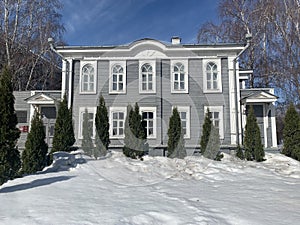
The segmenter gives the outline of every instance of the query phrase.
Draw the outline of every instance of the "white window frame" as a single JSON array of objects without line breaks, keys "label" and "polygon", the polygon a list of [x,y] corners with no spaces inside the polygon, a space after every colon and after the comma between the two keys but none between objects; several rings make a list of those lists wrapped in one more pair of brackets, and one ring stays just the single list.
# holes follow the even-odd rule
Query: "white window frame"
[{"label": "white window frame", "polygon": [[184,139],[190,139],[190,122],[191,124],[190,120],[191,116],[190,115],[190,106],[173,106],[172,108],[172,112],[175,107],[176,107],[179,113],[180,117],[181,117],[180,112],[186,112],[186,134],[184,135]]},{"label": "white window frame", "polygon": [[208,108],[210,112],[218,112],[219,114],[219,131],[220,139],[224,139],[224,119],[223,110],[223,106],[205,106],[204,109],[204,116],[206,115],[207,111]]},{"label": "white window frame", "polygon": [[[139,61],[139,93],[156,93],[156,61],[154,60],[143,60]],[[153,67],[152,68],[153,73],[152,76],[152,90],[142,90],[142,67],[144,64],[148,64]]]},{"label": "white window frame", "polygon": [[79,122],[78,133],[78,137],[79,139],[83,139],[82,132],[83,115],[84,115],[86,109],[87,109],[88,113],[93,113],[93,132],[92,139],[96,138],[95,137],[96,131],[95,124],[96,108],[97,107],[80,107],[79,110]]},{"label": "white window frame", "polygon": [[[125,135],[125,124],[127,113],[127,107],[110,107],[109,110],[109,120],[110,124],[109,129],[109,134],[111,139],[124,139]],[[123,123],[124,127],[123,135],[113,135],[113,113],[118,113],[116,112],[120,112],[124,113],[124,119]]]},{"label": "white window frame", "polygon": [[[80,89],[79,93],[82,94],[96,94],[97,90],[97,61],[80,61]],[[89,65],[93,66],[94,70],[94,89],[90,91],[84,91],[83,88],[83,71],[82,71],[85,66],[86,66]]]},{"label": "white window frame", "polygon": [[[214,59],[203,59],[203,89],[204,93],[222,93],[222,82],[221,65],[221,60],[220,58],[216,58]],[[217,67],[218,77],[217,83],[218,87],[217,89],[208,89],[207,86],[207,65],[208,63],[212,63],[216,64]]]},{"label": "white window frame", "polygon": [[[188,76],[189,78],[188,67],[188,60],[171,60],[170,66],[171,76],[171,93],[188,93],[189,91]],[[175,76],[174,67],[178,62],[184,66],[184,89],[174,89]]]},{"label": "white window frame", "polygon": [[157,108],[155,107],[140,107],[140,111],[141,117],[143,112],[152,112],[153,114],[153,134],[150,136],[148,136],[148,129],[147,132],[147,139],[156,139],[157,135]]},{"label": "white window frame", "polygon": [[[126,61],[110,61],[109,70],[109,94],[126,94],[126,86],[127,86],[126,82],[127,80]],[[123,84],[123,90],[113,90],[113,67],[118,65],[121,66],[123,69],[123,78],[122,76]]]}]

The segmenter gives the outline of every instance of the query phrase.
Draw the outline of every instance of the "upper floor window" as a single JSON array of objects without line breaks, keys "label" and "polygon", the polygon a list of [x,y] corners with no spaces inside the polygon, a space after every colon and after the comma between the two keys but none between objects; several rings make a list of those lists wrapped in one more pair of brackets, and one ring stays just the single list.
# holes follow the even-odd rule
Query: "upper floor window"
[{"label": "upper floor window", "polygon": [[113,138],[124,138],[125,133],[125,125],[126,111],[126,107],[110,107],[110,137]]},{"label": "upper floor window", "polygon": [[146,129],[147,134],[147,138],[156,138],[156,107],[141,107],[140,110],[142,116],[142,120]]},{"label": "upper floor window", "polygon": [[156,91],[156,82],[155,65],[155,61],[150,61],[144,62],[140,61],[140,70],[139,83],[139,87],[140,93],[155,93]]},{"label": "upper floor window", "polygon": [[81,86],[80,91],[82,93],[88,93],[88,94],[92,93],[96,93],[96,63],[94,62],[82,62],[81,65],[81,71],[80,82]]},{"label": "upper floor window", "polygon": [[110,67],[110,78],[109,82],[110,90],[109,88],[110,93],[117,93],[115,94],[122,93],[126,93],[126,63],[125,61],[123,62],[110,62],[111,66]]},{"label": "upper floor window", "polygon": [[172,61],[171,64],[171,72],[172,70],[171,79],[171,92],[174,93],[188,93],[188,62],[187,60],[183,60],[181,61]]},{"label": "upper floor window", "polygon": [[221,64],[220,59],[215,59],[217,60],[204,60],[204,76],[203,74],[204,82],[204,92],[208,93],[211,92],[222,92],[221,73]]}]

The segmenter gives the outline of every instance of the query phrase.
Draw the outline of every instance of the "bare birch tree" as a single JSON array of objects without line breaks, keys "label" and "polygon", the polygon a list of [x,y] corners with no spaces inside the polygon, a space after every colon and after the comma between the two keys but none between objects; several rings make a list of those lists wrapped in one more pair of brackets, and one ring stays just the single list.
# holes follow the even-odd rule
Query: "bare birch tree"
[{"label": "bare birch tree", "polygon": [[0,48],[5,48],[5,52],[3,58],[6,60],[2,63],[9,65],[14,72],[14,76],[13,76],[15,88],[17,90],[43,89],[43,86],[53,74],[51,74],[55,69],[56,62],[54,62],[55,58],[49,50],[47,39],[51,36],[57,40],[61,40],[61,36],[64,29],[63,25],[61,23],[61,15],[58,13],[62,6],[59,0],[0,0],[0,33],[3,38],[0,43],[1,44]]},{"label": "bare birch tree", "polygon": [[221,21],[219,24],[208,22],[202,25],[198,34],[198,42],[212,43],[221,42],[243,42],[245,34],[251,32],[253,37],[252,45],[240,60],[241,66],[247,69],[254,69],[254,75],[250,80],[250,86],[259,87],[275,87],[283,102],[294,102],[294,104],[300,104],[300,25],[300,0],[221,0],[218,8]]}]

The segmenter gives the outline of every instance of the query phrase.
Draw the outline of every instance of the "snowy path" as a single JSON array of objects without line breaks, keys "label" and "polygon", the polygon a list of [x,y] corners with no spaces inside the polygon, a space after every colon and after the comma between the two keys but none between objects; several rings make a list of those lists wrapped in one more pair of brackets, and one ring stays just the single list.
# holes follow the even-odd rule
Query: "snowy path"
[{"label": "snowy path", "polygon": [[146,157],[143,162],[139,161],[128,160],[118,153],[114,153],[112,157],[105,160],[91,161],[66,171],[29,176],[11,181],[3,185],[0,189],[0,224],[92,224],[168,224],[172,225],[181,224],[247,224],[251,225],[260,224],[299,224],[300,218],[299,212],[300,206],[300,172],[299,163],[280,155],[268,154],[268,159],[265,163],[244,162],[234,159],[227,154],[223,162],[212,162],[201,157],[189,157],[184,160],[173,160],[160,157],[156,158]]}]

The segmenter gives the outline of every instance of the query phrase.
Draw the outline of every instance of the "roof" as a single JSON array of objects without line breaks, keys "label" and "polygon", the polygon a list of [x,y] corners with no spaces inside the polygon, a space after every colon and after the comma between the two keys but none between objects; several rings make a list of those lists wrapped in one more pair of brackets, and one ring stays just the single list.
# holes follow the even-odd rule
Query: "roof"
[{"label": "roof", "polygon": [[92,50],[108,50],[117,49],[122,50],[131,49],[135,47],[136,46],[143,44],[148,44],[150,43],[158,46],[164,49],[178,49],[182,48],[189,49],[215,49],[224,48],[241,50],[245,47],[244,46],[243,44],[232,43],[228,43],[206,44],[172,44],[168,42],[165,42],[150,38],[144,38],[132,42],[128,44],[122,45],[100,46],[57,46],[56,49],[60,52],[64,52],[65,50],[80,51],[87,50],[85,51]]}]

